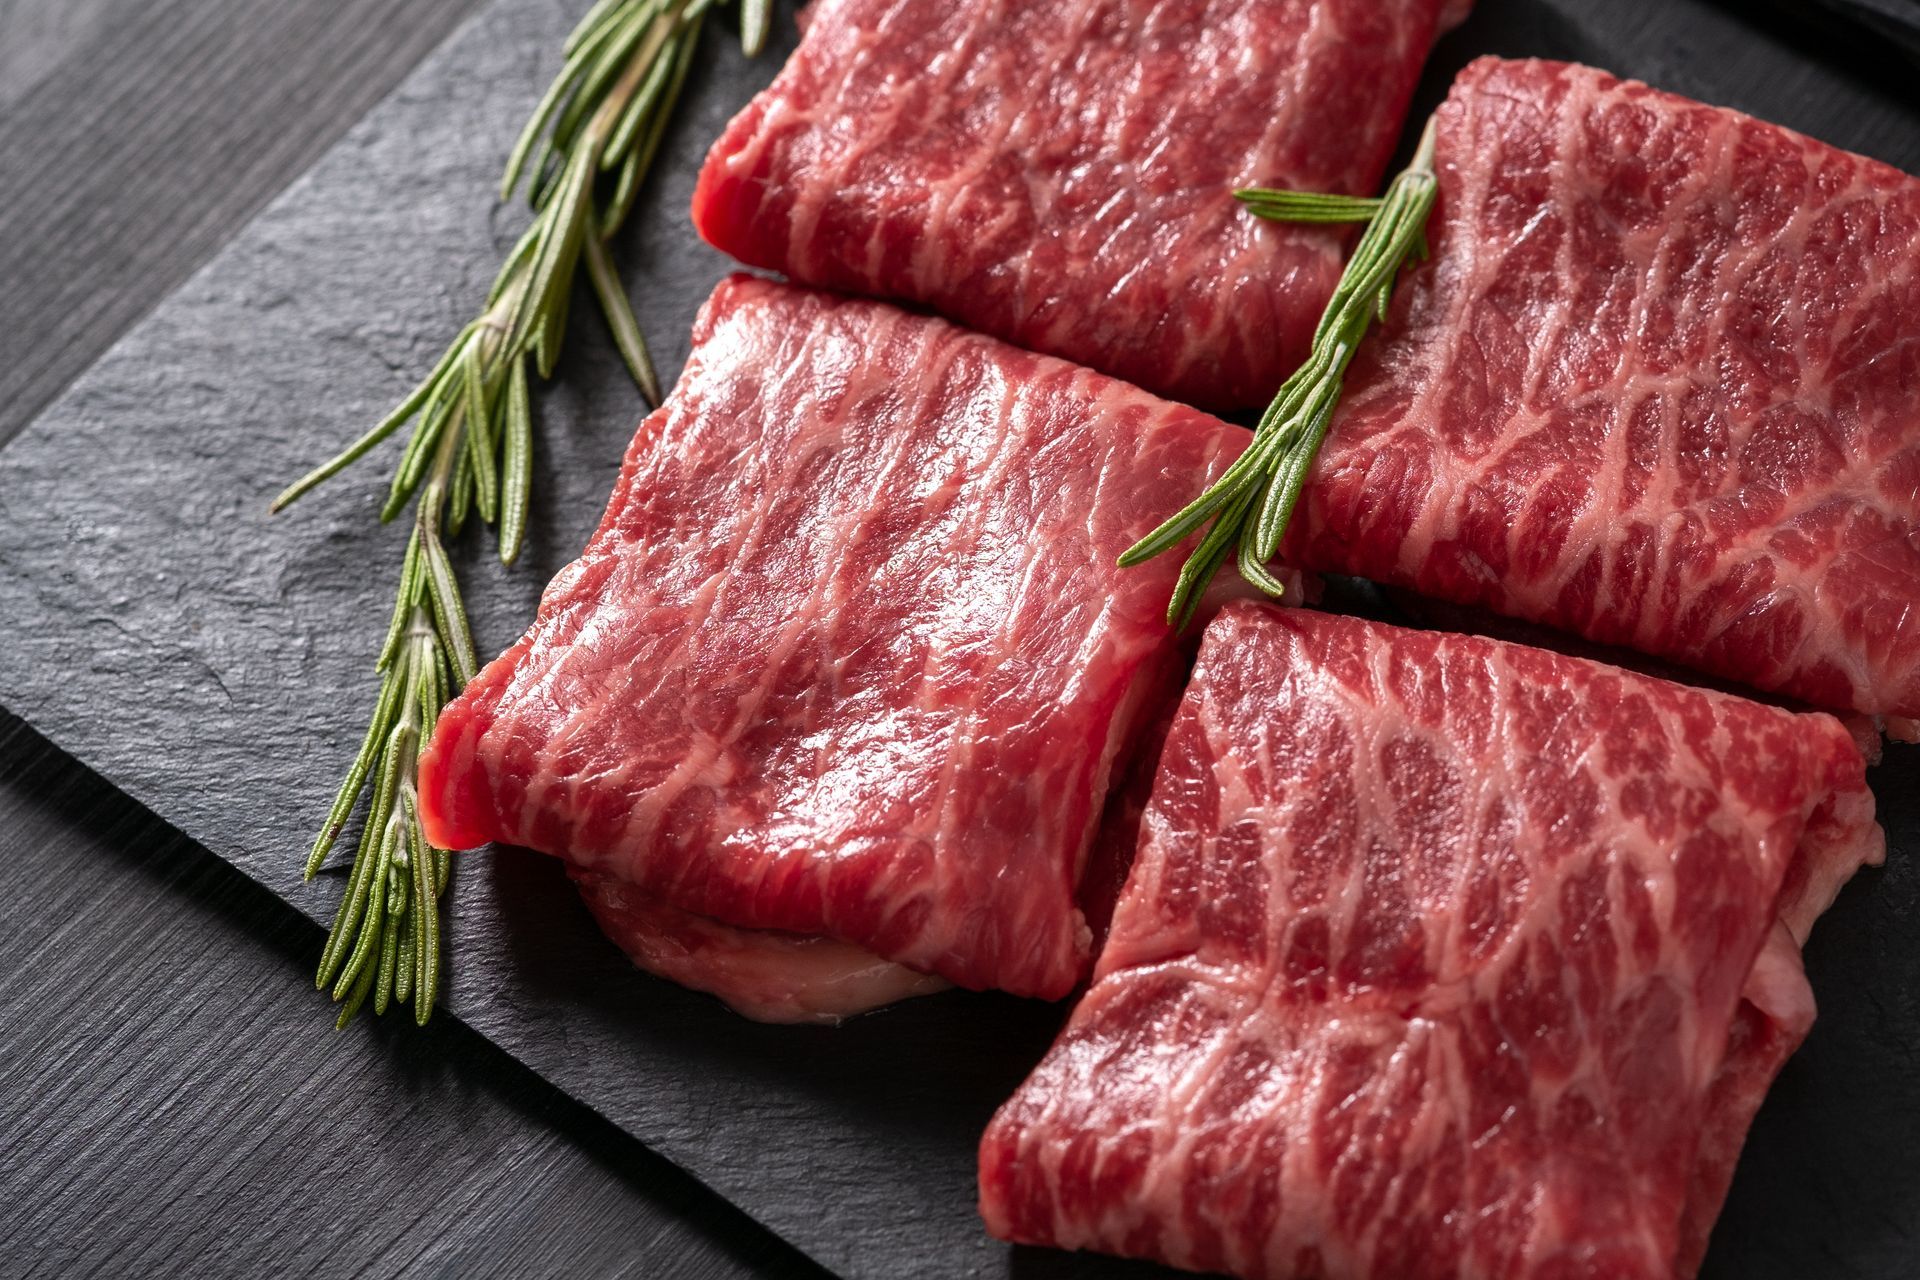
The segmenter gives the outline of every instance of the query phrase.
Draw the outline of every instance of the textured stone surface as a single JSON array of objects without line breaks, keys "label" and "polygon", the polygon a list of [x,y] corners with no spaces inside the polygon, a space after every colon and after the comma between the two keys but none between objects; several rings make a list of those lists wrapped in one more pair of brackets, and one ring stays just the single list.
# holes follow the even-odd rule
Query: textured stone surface
[{"label": "textured stone surface", "polygon": [[[388,406],[472,310],[522,215],[489,204],[505,145],[548,74],[574,0],[500,0],[460,33],[0,456],[0,605],[14,626],[0,653],[0,700],[174,824],[315,919],[331,915],[339,880],[301,885],[298,864],[373,696],[367,658],[385,618],[402,537],[373,523],[390,453],[269,521],[270,494]],[[504,852],[463,861],[454,898],[451,1013],[828,1264],[856,1276],[1128,1272],[991,1244],[973,1216],[972,1147],[985,1118],[1044,1048],[1057,1012],[993,997],[948,995],[831,1031],[767,1029],[734,1019],[708,1000],[639,978],[597,934],[552,864]],[[1714,1276],[1912,1275],[1917,1261],[1909,1227],[1920,1207],[1920,942],[1920,882],[1909,866],[1920,845],[1920,762],[1907,750],[1876,775],[1892,833],[1893,865],[1858,881],[1814,938],[1808,960],[1824,1016],[1758,1122],[1707,1270]],[[1905,102],[1911,86],[1823,53],[1821,43],[1698,0],[1649,6],[1629,0],[1492,0],[1444,46],[1422,100],[1437,102],[1450,71],[1481,51],[1577,58],[1755,112],[1912,169],[1920,168],[1920,117]],[[497,650],[525,623],[540,586],[591,530],[640,406],[592,319],[581,317],[560,385],[540,396],[536,515],[526,561],[507,574],[473,538],[466,577],[481,647]],[[775,65],[742,63],[717,30],[638,225],[619,247],[666,374],[678,370],[694,308],[727,265],[692,241],[684,216],[694,168],[707,142]]]}]

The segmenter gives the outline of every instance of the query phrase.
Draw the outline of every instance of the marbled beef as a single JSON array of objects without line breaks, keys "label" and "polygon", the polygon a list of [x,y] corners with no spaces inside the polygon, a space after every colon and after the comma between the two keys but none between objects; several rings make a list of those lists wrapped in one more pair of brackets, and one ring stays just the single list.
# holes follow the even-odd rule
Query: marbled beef
[{"label": "marbled beef", "polygon": [[1059,998],[1086,973],[1090,934],[1074,897],[1111,775],[1172,689],[1181,662],[1162,613],[1178,562],[1120,571],[1116,555],[1245,448],[1246,432],[1107,377],[881,304],[738,276],[718,287],[696,323],[694,352],[671,398],[639,428],[600,530],[548,589],[531,630],[444,710],[421,765],[422,814],[430,840],[457,849],[499,839],[564,857],[577,870],[624,883],[629,903],[654,903],[731,927],[821,936],[960,985]]},{"label": "marbled beef", "polygon": [[1131,1255],[1264,1280],[1542,1280],[1581,1276],[1674,1280],[1696,1270],[1754,1108],[1814,1016],[1798,945],[1843,881],[1883,851],[1859,750],[1841,723],[1488,638],[1408,631],[1309,610],[1236,603],[1215,619],[1163,750],[1137,849],[1093,983],[1045,1060],[996,1116],[980,1145],[981,1209],[1003,1239]]},{"label": "marbled beef", "polygon": [[701,235],[734,257],[811,284],[914,301],[979,330],[1095,368],[1193,404],[1231,409],[1264,403],[1301,357],[1342,268],[1342,230],[1262,224],[1242,211],[1230,190],[1252,183],[1371,195],[1393,150],[1410,96],[1435,33],[1465,16],[1467,0],[816,0],[801,44],[777,79],[734,120],[708,156],[692,206]]},{"label": "marbled beef", "polygon": [[1439,202],[1430,233],[1435,256],[1402,283],[1391,324],[1361,350],[1284,553],[1295,564],[1357,575],[1562,628],[1815,704],[1892,717],[1920,715],[1920,221],[1920,180],[1769,124],[1573,65],[1485,59],[1464,70],[1439,114]]}]

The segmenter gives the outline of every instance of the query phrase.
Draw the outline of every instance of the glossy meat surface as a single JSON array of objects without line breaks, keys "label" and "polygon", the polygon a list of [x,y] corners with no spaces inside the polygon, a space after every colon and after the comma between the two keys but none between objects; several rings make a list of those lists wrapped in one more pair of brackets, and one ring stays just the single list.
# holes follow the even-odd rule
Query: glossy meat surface
[{"label": "glossy meat surface", "polygon": [[1465,69],[1439,115],[1440,200],[1430,233],[1435,257],[1402,283],[1392,323],[1362,349],[1285,554],[1295,563],[1372,579],[1538,621],[1819,705],[1899,718],[1920,714],[1920,240],[1920,180],[1771,125],[1568,64],[1485,60]]},{"label": "glossy meat surface", "polygon": [[1392,153],[1417,76],[1437,29],[1464,16],[1466,3],[1433,0],[820,0],[811,7],[802,44],[776,80],[735,119],[709,154],[693,203],[694,220],[704,238],[739,259],[806,283],[915,301],[970,327],[1210,409],[1264,404],[1301,357],[1341,270],[1344,236],[1337,230],[1260,223],[1231,199],[1232,188],[1253,184],[1372,194]]},{"label": "glossy meat surface", "polygon": [[1116,555],[1239,454],[1246,432],[1097,374],[881,304],[738,276],[718,287],[696,324],[694,353],[670,401],[639,428],[603,523],[583,555],[550,584],[533,628],[444,711],[422,763],[422,814],[432,841],[460,849],[497,839],[554,854],[666,905],[731,926],[825,936],[958,984],[1053,998],[1069,992],[1088,967],[1088,930],[1073,898],[1110,776],[1178,660],[1163,614],[1178,557],[1123,572]]},{"label": "glossy meat surface", "polygon": [[1044,1062],[997,1115],[981,1143],[981,1211],[1003,1239],[1099,1250],[1273,1280],[1429,1280],[1687,1276],[1695,1269],[1754,1107],[1814,1016],[1797,944],[1842,881],[1883,851],[1859,752],[1841,723],[1486,638],[1406,631],[1345,617],[1241,603],[1214,621],[1162,756],[1134,862],[1091,988]]}]

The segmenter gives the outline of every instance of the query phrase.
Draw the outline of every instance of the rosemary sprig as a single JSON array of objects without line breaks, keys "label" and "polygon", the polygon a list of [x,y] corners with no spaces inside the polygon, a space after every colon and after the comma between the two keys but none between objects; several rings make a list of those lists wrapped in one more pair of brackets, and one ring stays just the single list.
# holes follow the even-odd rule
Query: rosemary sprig
[{"label": "rosemary sprig", "polygon": [[[386,523],[413,504],[416,515],[376,670],[383,676],[369,728],[307,860],[306,877],[317,874],[368,788],[372,794],[343,899],[323,951],[316,983],[342,1005],[337,1025],[345,1026],[370,997],[376,1012],[411,1001],[417,1023],[428,1021],[442,970],[439,902],[448,881],[450,854],[427,843],[418,815],[417,763],[438,713],[477,670],[470,626],[442,536],[458,534],[471,514],[497,529],[500,560],[511,565],[523,547],[532,474],[532,438],[528,364],[550,378],[560,356],[574,279],[583,267],[628,371],[650,404],[661,400],[659,380],[607,242],[624,222],[655,157],[714,0],[597,0],[565,43],[565,63],[514,146],[502,183],[503,200],[525,179],[534,217],[496,276],[482,314],[462,329],[425,379],[381,422],[281,493],[271,506],[277,512],[412,424],[379,516]],[[742,0],[742,45],[750,55],[766,44],[771,5]]]},{"label": "rosemary sprig", "polygon": [[440,538],[439,521],[462,448],[457,431],[441,435],[403,563],[401,586],[377,666],[384,676],[363,746],[340,789],[305,869],[309,880],[319,870],[369,780],[373,786],[372,806],[361,832],[347,889],[324,948],[315,983],[343,1004],[336,1025],[344,1028],[371,995],[376,1013],[384,1013],[391,1003],[413,1002],[416,1021],[424,1025],[430,1015],[440,977],[439,899],[450,872],[450,854],[426,843],[418,817],[417,764],[425,739],[455,684],[471,677],[476,662],[458,590]]},{"label": "rosemary sprig", "polygon": [[1170,550],[1211,521],[1211,526],[1184,564],[1168,606],[1168,620],[1175,627],[1184,626],[1228,555],[1234,553],[1241,576],[1269,595],[1280,597],[1285,587],[1265,565],[1276,554],[1309,471],[1341,397],[1344,375],[1374,319],[1384,319],[1401,270],[1412,257],[1426,258],[1425,227],[1438,189],[1433,167],[1434,127],[1430,120],[1411,163],[1379,199],[1254,189],[1234,193],[1255,215],[1279,221],[1315,223],[1368,223],[1316,330],[1307,360],[1283,385],[1259,421],[1248,449],[1201,495],[1121,555],[1119,565],[1132,566]]}]

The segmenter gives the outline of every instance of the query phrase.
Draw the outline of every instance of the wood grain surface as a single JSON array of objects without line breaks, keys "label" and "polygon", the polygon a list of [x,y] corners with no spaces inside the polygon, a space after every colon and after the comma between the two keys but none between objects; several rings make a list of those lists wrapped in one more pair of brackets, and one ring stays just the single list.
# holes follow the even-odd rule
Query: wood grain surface
[{"label": "wood grain surface", "polygon": [[384,1274],[748,1277],[819,1274],[761,1228],[447,1018],[422,1032],[392,1020],[329,1035],[310,979],[320,936],[311,923],[74,764],[10,716],[0,716],[0,927],[13,962],[0,969],[0,1206],[0,1276],[262,1276]]},{"label": "wood grain surface", "polygon": [[[0,1276],[454,1276],[815,1277],[825,1274],[716,1196],[448,1019],[428,1029],[366,1022],[335,1036],[310,978],[322,936],[311,922],[128,800],[11,716],[0,712],[0,1129]],[[0,388],[0,442],[164,296],[444,36],[473,0],[0,0]]]}]

